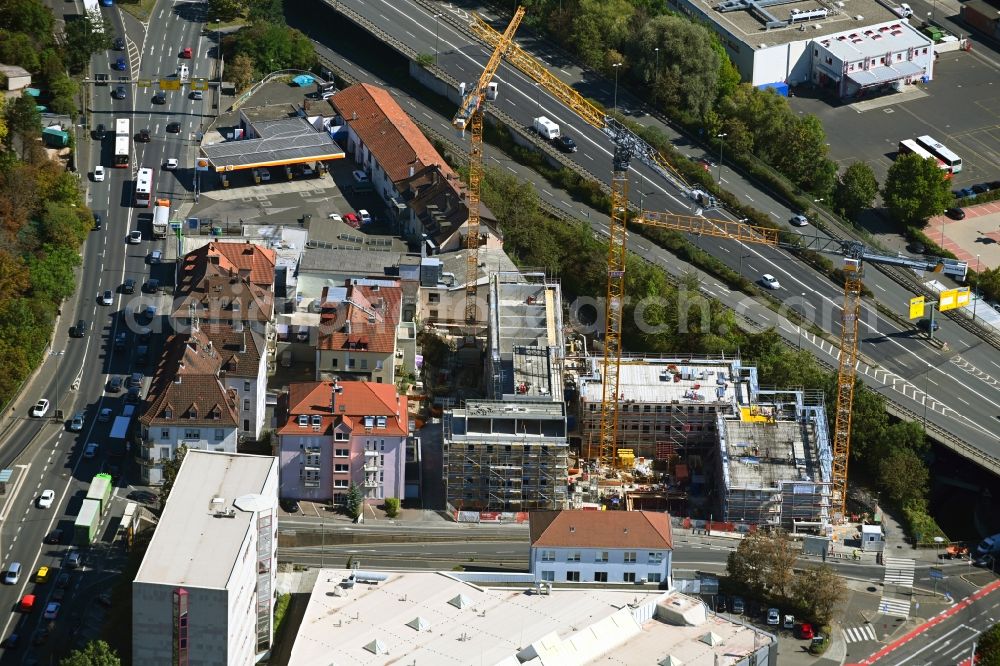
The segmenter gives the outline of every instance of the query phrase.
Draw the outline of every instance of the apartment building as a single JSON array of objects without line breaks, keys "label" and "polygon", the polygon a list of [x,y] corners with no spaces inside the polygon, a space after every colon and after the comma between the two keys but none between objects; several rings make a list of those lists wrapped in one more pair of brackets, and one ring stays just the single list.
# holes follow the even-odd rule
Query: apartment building
[{"label": "apartment building", "polygon": [[277,557],[278,462],[275,457],[190,450],[181,465],[171,493],[132,585],[132,663],[154,666],[174,666],[178,664],[210,664],[244,666],[258,662],[271,648]]},{"label": "apartment building", "polygon": [[405,493],[405,459],[408,431],[407,398],[399,395],[393,385],[364,381],[293,383],[279,401],[278,449],[280,462],[281,496],[285,498],[343,504],[351,484],[359,488],[368,502],[377,503],[389,497],[403,498]]},{"label": "apartment building", "polygon": [[672,534],[669,514],[644,511],[608,511],[564,510],[532,512],[530,518],[530,549],[531,571],[536,581],[576,583],[651,583],[671,588]]}]

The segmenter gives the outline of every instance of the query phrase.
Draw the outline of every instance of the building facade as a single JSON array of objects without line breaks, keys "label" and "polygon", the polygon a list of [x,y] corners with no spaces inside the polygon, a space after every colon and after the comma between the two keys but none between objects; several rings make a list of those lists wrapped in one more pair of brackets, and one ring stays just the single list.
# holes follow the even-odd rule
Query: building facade
[{"label": "building facade", "polygon": [[174,666],[178,664],[210,664],[244,666],[257,662],[271,647],[276,574],[278,463],[274,457],[198,451],[192,451],[184,458],[168,500],[132,586],[132,663],[156,666]]},{"label": "building facade", "polygon": [[532,512],[530,519],[530,549],[531,571],[537,581],[567,583],[649,583],[671,588],[672,546],[672,533],[669,514],[643,511],[603,511],[565,510]]},{"label": "building facade", "polygon": [[281,496],[288,499],[328,502],[342,505],[352,484],[360,489],[367,502],[376,503],[391,497],[403,499],[405,492],[405,473],[406,447],[408,435],[407,398],[399,395],[393,385],[361,381],[293,383],[279,401],[278,451],[280,460]]}]

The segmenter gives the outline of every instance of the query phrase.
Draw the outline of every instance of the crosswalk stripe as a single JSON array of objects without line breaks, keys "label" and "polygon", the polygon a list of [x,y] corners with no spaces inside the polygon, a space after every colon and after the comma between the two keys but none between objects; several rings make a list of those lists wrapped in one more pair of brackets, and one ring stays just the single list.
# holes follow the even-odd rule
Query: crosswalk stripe
[{"label": "crosswalk stripe", "polygon": [[878,609],[880,613],[887,615],[895,616],[905,618],[909,618],[910,605],[910,601],[891,598],[883,596],[880,601]]},{"label": "crosswalk stripe", "polygon": [[877,641],[877,637],[871,626],[867,624],[859,627],[850,627],[843,629],[844,636],[847,643],[853,643],[867,641]]}]

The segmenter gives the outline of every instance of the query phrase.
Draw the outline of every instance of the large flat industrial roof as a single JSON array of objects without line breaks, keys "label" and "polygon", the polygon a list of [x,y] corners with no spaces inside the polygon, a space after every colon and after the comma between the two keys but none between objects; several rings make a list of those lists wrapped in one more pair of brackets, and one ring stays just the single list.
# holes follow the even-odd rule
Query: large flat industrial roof
[{"label": "large flat industrial roof", "polygon": [[[243,496],[263,493],[271,470],[277,466],[277,457],[190,450],[186,454],[155,532],[135,578],[136,583],[176,585],[215,589],[225,588],[240,556],[240,550],[249,531],[256,528],[254,512],[241,510],[235,500]],[[222,498],[224,509],[235,508],[235,517],[217,517],[213,498]],[[277,497],[270,500],[276,505]]]},{"label": "large flat industrial roof", "polygon": [[[541,666],[561,664],[625,664],[660,663],[668,656],[687,664],[718,664],[745,657],[771,642],[768,635],[705,613],[703,603],[681,594],[633,587],[622,589],[555,588],[549,594],[513,587],[487,587],[466,582],[446,573],[358,572],[362,580],[349,589],[340,584],[351,571],[325,569],[320,571],[290,653],[289,666],[335,666],[371,664],[515,664],[527,662]],[[693,625],[668,624],[658,617],[687,618]]]},{"label": "large flat industrial roof", "polygon": [[328,132],[317,130],[302,116],[266,121],[253,126],[261,138],[227,141],[221,143],[201,145],[200,149],[203,156],[207,158],[216,171],[229,171],[263,167],[287,165],[344,158],[345,154]]},{"label": "large flat industrial roof", "polygon": [[[735,360],[691,359],[633,359],[625,358],[620,366],[619,377],[619,387],[620,399],[625,402],[664,404],[675,402],[686,404],[705,404],[745,402],[749,393],[746,379],[739,374],[740,362]],[[602,401],[603,361],[595,358],[591,360],[592,376],[580,378],[580,397],[586,403],[598,403]]]}]

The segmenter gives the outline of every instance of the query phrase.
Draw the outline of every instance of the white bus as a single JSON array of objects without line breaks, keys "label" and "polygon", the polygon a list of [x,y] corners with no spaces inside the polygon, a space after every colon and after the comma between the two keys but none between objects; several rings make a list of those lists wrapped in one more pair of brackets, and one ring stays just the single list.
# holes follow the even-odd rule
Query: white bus
[{"label": "white bus", "polygon": [[909,154],[915,154],[924,159],[930,159],[935,161],[939,168],[947,172],[946,177],[951,178],[952,173],[949,167],[939,158],[933,155],[912,139],[900,141],[898,149],[898,155]]},{"label": "white bus", "polygon": [[924,135],[916,138],[916,142],[934,156],[939,159],[947,165],[951,173],[959,173],[962,169],[962,159],[948,148],[928,135]]},{"label": "white bus", "polygon": [[142,207],[149,207],[152,201],[153,183],[153,178],[154,174],[152,168],[140,168],[137,173],[135,189],[135,206]]},{"label": "white bus", "polygon": [[126,118],[120,118],[115,120],[115,143],[114,166],[118,168],[125,168],[129,166],[130,156],[130,120]]}]

